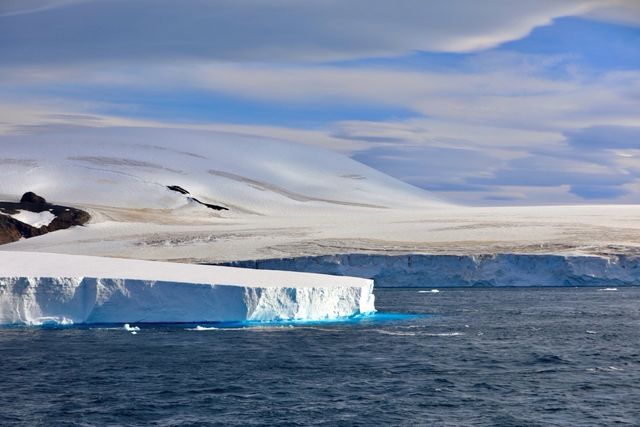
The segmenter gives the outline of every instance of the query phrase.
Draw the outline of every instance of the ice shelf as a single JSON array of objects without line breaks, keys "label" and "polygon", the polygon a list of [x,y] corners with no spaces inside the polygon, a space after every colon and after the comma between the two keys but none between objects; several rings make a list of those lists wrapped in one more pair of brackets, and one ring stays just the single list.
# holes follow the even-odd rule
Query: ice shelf
[{"label": "ice shelf", "polygon": [[640,258],[637,254],[597,256],[587,255],[542,254],[506,254],[466,255],[424,254],[389,255],[371,254],[341,254],[335,255],[241,261],[227,263],[231,266],[264,270],[281,270],[373,278],[378,288],[393,287],[510,287],[533,286],[636,286],[640,285]]},{"label": "ice shelf", "polygon": [[261,271],[250,269],[58,254],[23,252],[0,252],[0,324],[24,324],[35,325],[47,323],[68,324],[113,323],[158,323],[303,320],[318,320],[343,318],[375,311],[372,280],[366,279],[281,271]]}]

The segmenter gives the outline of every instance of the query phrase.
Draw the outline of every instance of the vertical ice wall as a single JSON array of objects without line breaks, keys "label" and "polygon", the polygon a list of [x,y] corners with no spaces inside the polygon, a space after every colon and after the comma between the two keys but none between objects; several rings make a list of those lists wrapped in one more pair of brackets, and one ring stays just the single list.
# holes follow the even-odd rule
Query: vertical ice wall
[{"label": "vertical ice wall", "polygon": [[72,278],[0,278],[0,324],[80,323],[197,322],[261,321],[290,320],[317,320],[341,318],[375,311],[372,290],[373,286],[351,286],[281,287],[250,287],[227,285],[196,284],[122,279]]},{"label": "vertical ice wall", "polygon": [[46,322],[69,323],[208,322],[336,319],[374,311],[373,281],[365,279],[311,274],[170,263],[68,255],[0,251],[0,324],[18,323],[35,324]]},{"label": "vertical ice wall", "polygon": [[374,279],[377,287],[484,286],[573,286],[640,285],[640,257],[631,255],[591,256],[574,255],[570,256],[551,254],[501,254],[479,255],[441,255],[413,254],[392,256],[372,254],[341,254],[334,255],[232,262],[227,265],[264,270],[273,269],[353,276]]}]

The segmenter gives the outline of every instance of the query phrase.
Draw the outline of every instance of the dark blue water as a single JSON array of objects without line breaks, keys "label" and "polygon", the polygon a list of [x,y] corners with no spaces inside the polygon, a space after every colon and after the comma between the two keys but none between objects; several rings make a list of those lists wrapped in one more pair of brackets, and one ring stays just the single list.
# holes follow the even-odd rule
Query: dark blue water
[{"label": "dark blue water", "polygon": [[408,425],[541,426],[640,425],[640,288],[621,288],[616,292],[586,288],[539,289],[444,289],[439,293],[421,293],[417,290],[377,290],[377,308],[384,312],[424,314],[399,319],[389,316],[338,324],[215,329],[195,332],[183,326],[143,327],[137,336],[120,329],[91,328],[45,329],[14,328],[0,330],[0,424],[32,426],[151,425],[159,426],[216,425]]}]

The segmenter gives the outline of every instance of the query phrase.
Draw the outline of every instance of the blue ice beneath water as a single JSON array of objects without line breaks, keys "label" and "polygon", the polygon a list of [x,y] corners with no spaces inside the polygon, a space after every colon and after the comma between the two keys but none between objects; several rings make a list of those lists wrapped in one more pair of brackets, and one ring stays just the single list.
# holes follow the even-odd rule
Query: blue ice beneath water
[{"label": "blue ice beneath water", "polygon": [[[349,317],[317,320],[284,320],[262,321],[216,322],[163,323],[146,323],[142,322],[126,324],[131,327],[142,326],[146,329],[156,328],[161,329],[171,328],[184,329],[195,329],[199,327],[203,330],[210,329],[228,329],[274,327],[287,327],[327,325],[366,325],[408,321],[429,317],[430,315],[422,314],[387,312],[377,312],[373,313],[361,314]],[[9,329],[18,329],[22,328],[37,329],[122,329],[124,324],[118,323],[88,324],[62,324],[51,322],[35,326],[31,325],[0,325],[0,328]]]}]

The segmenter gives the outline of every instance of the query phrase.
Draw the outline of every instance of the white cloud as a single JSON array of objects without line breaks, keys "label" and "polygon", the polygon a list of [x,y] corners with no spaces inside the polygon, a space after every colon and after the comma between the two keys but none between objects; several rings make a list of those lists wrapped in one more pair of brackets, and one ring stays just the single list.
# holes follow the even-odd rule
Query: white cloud
[{"label": "white cloud", "polygon": [[636,26],[640,26],[640,2],[633,0],[611,0],[608,4],[604,4],[600,7],[594,9],[586,14],[586,17],[593,19],[598,19],[609,22],[613,22]]},{"label": "white cloud", "polygon": [[324,106],[341,104],[382,106],[412,111],[416,114],[444,121],[454,121],[461,125],[471,125],[542,132],[560,132],[567,129],[598,125],[637,125],[640,106],[640,71],[611,72],[597,76],[581,77],[577,71],[571,79],[550,79],[537,69],[532,71],[518,66],[522,61],[516,57],[512,68],[504,61],[499,70],[472,70],[453,72],[416,71],[373,68],[350,68],[325,66],[210,64],[185,64],[170,66],[147,66],[134,69],[114,66],[109,68],[83,67],[50,67],[44,70],[37,67],[9,68],[0,74],[5,85],[12,88],[45,86],[50,83],[73,84],[78,81],[99,88],[116,88],[123,92],[128,87],[160,91],[169,90],[197,89],[261,102]]}]

